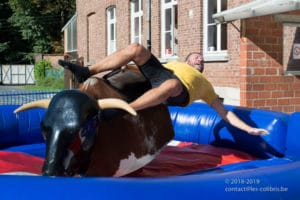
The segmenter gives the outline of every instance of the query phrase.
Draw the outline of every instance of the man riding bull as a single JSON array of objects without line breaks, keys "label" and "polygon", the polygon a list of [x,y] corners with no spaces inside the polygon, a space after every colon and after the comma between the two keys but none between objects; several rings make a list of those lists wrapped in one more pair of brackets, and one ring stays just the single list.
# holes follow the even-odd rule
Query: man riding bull
[{"label": "man riding bull", "polygon": [[193,101],[201,99],[211,106],[223,119],[232,125],[250,134],[255,135],[268,134],[268,130],[252,127],[244,122],[237,116],[233,112],[226,110],[223,104],[214,90],[210,82],[202,75],[203,67],[203,57],[198,53],[192,53],[187,57],[186,62],[172,62],[162,65],[154,55],[149,52],[146,48],[139,44],[134,43],[113,53],[94,65],[88,67],[84,67],[61,60],[59,62],[64,68],[68,69],[74,74],[77,81],[81,83],[88,79],[89,77],[99,73],[119,68],[132,61],[139,67],[139,69],[144,76],[151,84],[151,88],[131,103],[130,104],[136,111],[163,103],[173,106],[186,106],[193,102]]}]

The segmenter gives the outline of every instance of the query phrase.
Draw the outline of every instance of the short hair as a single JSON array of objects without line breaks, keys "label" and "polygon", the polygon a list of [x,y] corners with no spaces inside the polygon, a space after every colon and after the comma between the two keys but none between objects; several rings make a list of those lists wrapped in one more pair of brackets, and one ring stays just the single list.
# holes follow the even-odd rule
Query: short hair
[{"label": "short hair", "polygon": [[186,62],[187,62],[191,55],[196,54],[203,55],[199,52],[191,52],[186,56],[185,61]]}]

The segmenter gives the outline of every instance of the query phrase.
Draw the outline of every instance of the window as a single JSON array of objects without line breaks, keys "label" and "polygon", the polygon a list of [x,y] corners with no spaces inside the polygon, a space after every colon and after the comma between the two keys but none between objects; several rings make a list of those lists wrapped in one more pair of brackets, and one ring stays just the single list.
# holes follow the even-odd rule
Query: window
[{"label": "window", "polygon": [[114,6],[107,9],[107,43],[107,53],[108,55],[116,51],[116,9]]},{"label": "window", "polygon": [[65,26],[63,29],[65,32],[66,30],[66,52],[72,52],[77,51],[77,15],[74,15],[70,20]]},{"label": "window", "polygon": [[177,30],[178,26],[177,19],[177,0],[161,0],[161,43],[161,53],[162,58],[171,57],[177,56],[178,41],[177,40]]},{"label": "window", "polygon": [[288,74],[300,75],[300,23],[284,23],[283,28],[283,65],[285,73]]},{"label": "window", "polygon": [[228,60],[227,51],[227,25],[226,23],[222,24],[217,24],[215,23],[213,18],[212,17],[213,14],[223,11],[227,9],[227,0],[204,0],[203,5],[203,26],[204,24],[203,31],[203,53],[205,61],[209,61]]},{"label": "window", "polygon": [[141,44],[142,42],[142,19],[143,15],[142,6],[142,0],[132,0],[131,3],[131,42],[136,42]]}]

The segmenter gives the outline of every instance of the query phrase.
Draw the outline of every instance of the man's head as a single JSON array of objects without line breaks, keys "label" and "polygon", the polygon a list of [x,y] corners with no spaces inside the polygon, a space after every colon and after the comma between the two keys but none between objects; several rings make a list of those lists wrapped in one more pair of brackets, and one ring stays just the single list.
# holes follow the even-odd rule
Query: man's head
[{"label": "man's head", "polygon": [[201,54],[198,52],[193,52],[188,54],[185,60],[186,63],[192,66],[196,69],[202,73],[204,70],[204,62],[202,54]]}]

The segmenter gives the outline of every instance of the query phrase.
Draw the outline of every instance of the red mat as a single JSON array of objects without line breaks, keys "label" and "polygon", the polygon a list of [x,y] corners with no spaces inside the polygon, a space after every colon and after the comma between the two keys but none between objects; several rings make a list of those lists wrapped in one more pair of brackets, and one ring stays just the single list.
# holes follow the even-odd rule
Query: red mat
[{"label": "red mat", "polygon": [[220,148],[209,145],[188,144],[180,143],[180,146],[168,146],[151,162],[143,168],[127,176],[134,177],[156,177],[169,176],[180,175],[197,171],[202,170],[209,169],[215,167],[224,165],[248,161],[255,160],[256,158],[247,153],[227,148]]},{"label": "red mat", "polygon": [[18,174],[22,175],[24,174],[41,175],[41,171],[44,160],[44,159],[26,154],[17,152],[4,152],[0,151],[0,173],[11,174]]},{"label": "red mat", "polygon": [[[244,152],[226,148],[220,148],[209,145],[201,145],[181,142],[176,145],[178,146],[168,146],[162,150],[160,154],[150,163],[141,169],[129,175],[131,177],[155,177],[179,175],[192,172],[211,168],[223,165],[247,161],[254,160],[256,158]],[[0,173],[9,174],[18,174],[23,175],[25,174],[40,175],[43,163],[43,159],[41,158],[17,152],[0,152]]]}]

